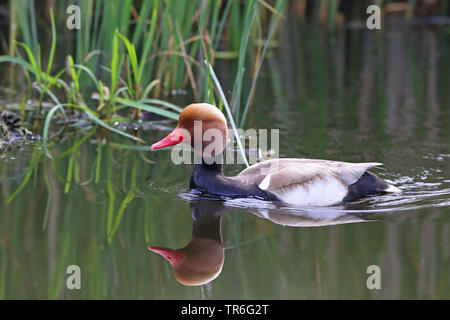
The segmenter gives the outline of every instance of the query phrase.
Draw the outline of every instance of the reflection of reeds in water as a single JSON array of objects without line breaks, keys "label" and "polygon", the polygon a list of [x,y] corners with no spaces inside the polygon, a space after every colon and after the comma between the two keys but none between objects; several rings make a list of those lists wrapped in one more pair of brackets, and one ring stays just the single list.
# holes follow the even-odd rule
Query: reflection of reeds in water
[{"label": "reflection of reeds in water", "polygon": [[416,122],[411,117],[413,116],[412,112],[414,100],[412,86],[412,71],[413,65],[411,59],[411,52],[408,48],[408,30],[402,30],[400,26],[388,33],[388,37],[386,58],[386,70],[387,110],[387,131],[390,135],[408,138],[412,132],[411,127]]},{"label": "reflection of reeds in water", "polygon": [[[439,82],[438,72],[441,59],[437,43],[437,29],[413,27],[405,24],[386,26],[380,31],[362,30],[363,40],[360,46],[357,38],[360,33],[338,29],[335,35],[323,38],[313,32],[308,25],[296,25],[296,21],[286,20],[281,31],[282,47],[280,53],[283,59],[281,64],[277,61],[269,62],[277,65],[274,69],[285,68],[284,76],[278,77],[281,84],[273,85],[274,95],[282,101],[287,98],[285,103],[301,105],[313,104],[305,108],[304,112],[313,113],[314,117],[304,117],[310,119],[316,119],[322,113],[333,115],[334,111],[348,109],[346,99],[357,91],[358,99],[356,106],[357,118],[352,119],[363,133],[373,132],[385,126],[385,133],[406,140],[411,138],[418,126],[423,127],[424,122],[427,131],[436,139],[440,125],[437,121],[439,113],[439,98],[438,94]],[[378,121],[386,111],[385,124]],[[286,94],[282,97],[279,93],[282,88],[286,88]],[[309,30],[308,34],[303,34],[299,29]],[[420,121],[426,112],[426,121]],[[278,112],[277,117],[283,118],[282,113]],[[335,121],[343,121],[343,118],[336,118]],[[306,95],[310,100],[301,99]],[[415,119],[419,115],[421,119]]]},{"label": "reflection of reeds in water", "polygon": [[[56,156],[51,161],[42,157],[42,150],[37,149],[33,154],[34,159],[25,170],[25,175],[29,175],[28,180],[14,197],[10,197],[10,203],[5,202],[9,195],[3,193],[10,189],[10,196],[20,183],[12,187],[10,182],[1,181],[2,198],[0,202],[2,239],[0,247],[0,280],[9,275],[0,285],[1,298],[12,293],[10,285],[17,286],[25,286],[28,281],[32,286],[22,293],[30,297],[53,298],[62,298],[70,292],[65,292],[65,268],[71,264],[82,264],[82,271],[92,275],[84,285],[90,297],[104,297],[109,294],[104,288],[115,288],[117,284],[114,279],[108,279],[104,272],[110,268],[124,268],[121,259],[116,263],[109,264],[108,261],[115,256],[116,249],[104,251],[105,246],[112,248],[107,242],[112,242],[124,215],[145,208],[145,212],[137,217],[136,225],[145,227],[145,238],[152,240],[155,232],[162,226],[151,218],[153,205],[158,201],[151,200],[141,188],[147,184],[147,179],[151,176],[157,179],[166,179],[170,166],[165,169],[160,165],[158,171],[150,172],[148,165],[139,169],[140,176],[136,175],[139,166],[128,157],[130,153],[121,151],[111,154],[111,149],[103,147],[103,163],[98,184],[94,184],[97,152],[94,145],[88,149],[77,150],[77,157],[80,161],[74,162],[72,185],[69,196],[64,196],[64,189],[67,181],[70,153],[55,151]],[[135,230],[127,237],[127,241],[135,241],[135,249],[125,248],[126,254],[139,256],[138,249],[143,242],[144,228],[138,230],[139,238],[135,237]],[[16,173],[21,181],[22,168],[4,173],[6,177]],[[14,269],[31,277],[14,276]],[[130,200],[137,197],[144,197],[141,204]],[[133,259],[129,256],[127,268],[134,264]],[[139,280],[135,278],[132,285],[137,286]],[[21,201],[26,198],[31,201]],[[170,211],[170,205],[165,208]],[[166,157],[166,164],[170,163]],[[86,265],[83,261],[90,261]]]},{"label": "reflection of reeds in water", "polygon": [[[20,85],[39,91],[39,97],[30,105],[40,112],[46,99],[50,99],[54,107],[49,110],[42,131],[43,140],[47,141],[53,126],[52,119],[62,116],[67,121],[81,110],[84,117],[103,128],[102,137],[109,131],[120,134],[138,142],[142,142],[138,134],[128,134],[110,124],[140,119],[143,110],[168,119],[177,120],[180,108],[159,98],[171,99],[172,95],[179,99],[180,92],[189,93],[195,101],[209,101],[214,104],[214,94],[208,72],[203,65],[204,56],[212,66],[217,59],[237,59],[237,70],[231,88],[233,117],[242,126],[251,107],[261,66],[286,2],[277,0],[272,4],[256,0],[241,2],[237,0],[226,2],[220,0],[199,2],[153,1],[134,2],[113,0],[109,1],[80,0],[81,25],[79,30],[69,31],[64,28],[67,14],[64,2],[47,2],[51,28],[43,30],[42,34],[48,34],[49,52],[47,57],[45,41],[37,37],[36,13],[44,9],[36,7],[34,1],[22,1],[23,9],[19,12],[11,5],[12,20],[11,31],[17,22],[21,32],[11,32],[10,56],[0,56],[0,62],[16,63],[24,69],[27,82]],[[249,92],[244,96],[244,75],[252,79]],[[37,121],[33,124],[36,131],[42,128]],[[17,44],[22,49],[18,53]],[[16,42],[20,37],[23,42]]]},{"label": "reflection of reeds in water", "polygon": [[438,119],[440,112],[438,89],[439,82],[438,73],[438,60],[439,56],[436,32],[430,29],[424,31],[426,58],[425,66],[426,74],[425,76],[426,80],[426,92],[428,104],[428,109],[426,122],[426,126],[428,130],[427,138],[430,142],[435,140],[439,134],[437,119]]}]

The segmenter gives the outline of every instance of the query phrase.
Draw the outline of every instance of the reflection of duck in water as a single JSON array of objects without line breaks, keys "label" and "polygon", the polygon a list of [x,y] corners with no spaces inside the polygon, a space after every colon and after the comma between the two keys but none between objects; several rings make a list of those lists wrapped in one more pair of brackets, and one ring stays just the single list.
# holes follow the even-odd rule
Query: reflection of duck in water
[{"label": "reflection of duck in water", "polygon": [[174,249],[162,247],[148,246],[148,249],[159,254],[168,260],[172,265],[175,277],[181,284],[188,286],[194,286],[208,283],[217,277],[222,270],[224,262],[224,249],[221,234],[221,221],[222,211],[239,208],[262,218],[283,226],[302,227],[322,226],[371,221],[367,219],[367,215],[352,213],[345,208],[336,207],[324,209],[314,208],[282,207],[258,200],[250,200],[258,203],[241,202],[237,200],[220,201],[216,199],[200,198],[192,194],[180,194],[182,198],[190,202],[193,225],[192,239],[184,248]]},{"label": "reflection of duck in water", "polygon": [[218,276],[222,269],[224,261],[224,248],[222,242],[220,227],[221,219],[221,214],[220,209],[223,208],[221,203],[217,201],[200,201],[198,202],[191,202],[191,213],[193,221],[193,228],[192,237],[189,243],[185,247],[178,249],[173,249],[161,247],[148,246],[148,249],[159,254],[168,260],[173,267],[175,277],[181,284],[189,286],[201,285],[210,282]]},{"label": "reflection of duck in water", "polygon": [[296,209],[280,207],[266,210],[256,209],[250,210],[254,215],[268,220],[276,224],[294,227],[317,227],[335,225],[362,222],[376,221],[367,219],[368,215],[360,215],[353,213],[346,212],[345,210],[335,208],[327,210],[307,209]]},{"label": "reflection of duck in water", "polygon": [[[324,208],[322,207],[290,206],[281,205],[274,203],[269,203],[261,200],[251,199],[230,199],[232,200],[220,201],[216,200],[217,203],[221,203],[225,210],[238,209],[248,212],[258,217],[283,226],[300,227],[318,227],[352,223],[376,221],[374,218],[377,212],[372,212],[363,207],[359,207],[354,205],[350,206],[337,206]],[[215,199],[205,196],[199,196],[188,193],[182,193],[180,197],[192,203],[204,201],[212,202],[208,199]]]}]

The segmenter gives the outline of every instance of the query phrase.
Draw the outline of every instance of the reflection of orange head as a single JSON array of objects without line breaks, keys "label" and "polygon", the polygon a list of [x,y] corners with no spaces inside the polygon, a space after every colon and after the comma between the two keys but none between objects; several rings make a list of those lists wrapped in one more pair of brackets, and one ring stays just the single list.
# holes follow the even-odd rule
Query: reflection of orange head
[{"label": "reflection of orange head", "polygon": [[221,243],[215,240],[204,238],[193,238],[189,244],[185,247],[177,250],[166,248],[148,246],[148,249],[161,255],[167,259],[171,264],[173,266],[175,278],[182,284],[188,286],[202,285],[211,281],[217,277],[221,271],[224,261],[224,249]]},{"label": "reflection of orange head", "polygon": [[174,268],[177,265],[183,257],[184,256],[182,252],[175,250],[167,248],[157,247],[148,246],[148,249],[159,254],[168,260]]}]

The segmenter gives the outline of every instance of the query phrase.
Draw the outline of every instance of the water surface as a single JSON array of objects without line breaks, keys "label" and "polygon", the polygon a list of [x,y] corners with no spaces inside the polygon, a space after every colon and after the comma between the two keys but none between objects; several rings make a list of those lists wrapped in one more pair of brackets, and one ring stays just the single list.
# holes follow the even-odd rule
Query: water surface
[{"label": "water surface", "polygon": [[[382,299],[450,298],[450,97],[448,93],[450,80],[450,34],[446,28],[389,26],[382,32],[355,30],[337,31],[336,36],[326,36],[315,28],[302,26],[293,21],[283,24],[281,47],[271,53],[264,66],[247,127],[280,129],[280,152],[282,157],[304,157],[356,162],[371,161],[382,162],[384,166],[372,171],[402,189],[402,193],[362,199],[348,205],[323,208],[282,206],[254,200],[220,201],[200,198],[187,192],[192,165],[172,165],[169,151],[145,152],[122,149],[116,143],[128,143],[114,136],[112,144],[100,145],[94,132],[78,148],[74,148],[90,131],[68,136],[64,141],[48,147],[55,160],[47,158],[41,145],[29,144],[0,158],[0,298],[135,299]],[[183,286],[175,278],[171,265],[160,256],[147,250],[147,245],[181,249],[198,237],[220,239],[217,250],[224,249],[223,267],[209,283],[199,286]],[[81,266],[81,290],[67,290],[65,269],[72,264]],[[381,271],[381,290],[369,290],[366,285],[369,265],[378,265]],[[148,145],[162,137],[168,132],[149,130],[141,133]],[[226,84],[234,65],[227,60],[217,65]],[[203,220],[193,218],[209,214],[217,215],[211,228],[198,229]],[[226,166],[226,173],[232,175],[243,169],[242,165]],[[23,183],[22,188],[8,204],[8,199]],[[70,183],[67,177],[70,170],[74,172]]]}]

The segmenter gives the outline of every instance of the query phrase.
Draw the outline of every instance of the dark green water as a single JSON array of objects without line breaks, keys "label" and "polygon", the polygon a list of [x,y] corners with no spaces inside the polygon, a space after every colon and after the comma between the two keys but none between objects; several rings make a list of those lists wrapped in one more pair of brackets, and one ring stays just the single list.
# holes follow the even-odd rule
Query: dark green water
[{"label": "dark green water", "polygon": [[[417,27],[412,29],[393,26],[381,33],[356,30],[337,33],[336,37],[323,37],[317,29],[300,30],[296,23],[282,26],[282,46],[266,61],[247,128],[280,128],[280,152],[282,157],[319,158],[355,162],[375,161],[384,163],[384,168],[373,171],[400,188],[403,193],[359,200],[352,205],[323,208],[280,208],[269,203],[237,200],[223,202],[197,198],[187,193],[191,166],[171,164],[170,151],[146,152],[120,149],[110,144],[100,147],[92,134],[77,150],[72,149],[86,134],[71,136],[49,149],[55,160],[46,158],[43,148],[30,145],[0,158],[0,298],[138,299],[418,299],[450,298],[450,34],[446,28]],[[223,267],[217,277],[205,285],[189,287],[178,283],[169,263],[160,256],[147,250],[147,245],[174,248],[186,247],[192,238],[217,238],[210,255],[221,253],[220,238],[224,249]],[[66,289],[66,267],[77,264],[81,270],[81,290]],[[368,290],[366,269],[371,265],[379,265],[381,273],[381,289]],[[150,145],[168,132],[146,131],[141,134]],[[10,203],[6,202],[27,176],[29,181]],[[101,149],[99,181],[95,184],[98,149]],[[225,168],[229,175],[235,174],[245,167],[236,165]],[[67,171],[72,167],[74,179],[67,184]],[[115,137],[115,142],[128,143]],[[225,71],[228,62],[221,64]]]}]

